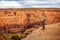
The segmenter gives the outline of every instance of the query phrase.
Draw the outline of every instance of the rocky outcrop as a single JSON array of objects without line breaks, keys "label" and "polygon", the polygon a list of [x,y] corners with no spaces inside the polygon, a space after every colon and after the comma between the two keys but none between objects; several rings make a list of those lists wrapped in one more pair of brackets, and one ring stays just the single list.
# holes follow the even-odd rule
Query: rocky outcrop
[{"label": "rocky outcrop", "polygon": [[25,38],[21,39],[24,40],[60,40],[60,23],[54,23],[56,24],[46,25],[46,29],[44,30],[41,29],[41,27],[35,30],[31,33]]}]

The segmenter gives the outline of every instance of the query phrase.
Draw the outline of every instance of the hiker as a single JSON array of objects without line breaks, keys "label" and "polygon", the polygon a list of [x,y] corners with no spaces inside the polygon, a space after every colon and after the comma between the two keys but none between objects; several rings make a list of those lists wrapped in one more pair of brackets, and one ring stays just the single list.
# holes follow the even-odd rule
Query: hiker
[{"label": "hiker", "polygon": [[46,16],[44,12],[44,10],[42,14],[41,12],[42,20],[42,28],[43,26],[42,30],[46,29],[45,28],[45,24]]}]

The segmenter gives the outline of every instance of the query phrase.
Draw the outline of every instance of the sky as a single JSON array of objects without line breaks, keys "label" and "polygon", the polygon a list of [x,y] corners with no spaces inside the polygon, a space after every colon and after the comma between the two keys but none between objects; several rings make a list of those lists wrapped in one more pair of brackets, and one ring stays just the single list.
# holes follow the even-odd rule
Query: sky
[{"label": "sky", "polygon": [[0,8],[60,8],[60,0],[0,0]]}]

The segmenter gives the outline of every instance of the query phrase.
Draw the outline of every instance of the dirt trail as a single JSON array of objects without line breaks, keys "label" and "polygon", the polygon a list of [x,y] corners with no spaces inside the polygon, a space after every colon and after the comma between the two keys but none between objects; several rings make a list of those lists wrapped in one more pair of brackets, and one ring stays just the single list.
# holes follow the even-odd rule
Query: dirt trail
[{"label": "dirt trail", "polygon": [[25,38],[21,40],[60,40],[60,23],[55,23],[57,24],[46,25],[46,29],[45,30],[41,30],[42,28],[41,27],[35,30]]}]

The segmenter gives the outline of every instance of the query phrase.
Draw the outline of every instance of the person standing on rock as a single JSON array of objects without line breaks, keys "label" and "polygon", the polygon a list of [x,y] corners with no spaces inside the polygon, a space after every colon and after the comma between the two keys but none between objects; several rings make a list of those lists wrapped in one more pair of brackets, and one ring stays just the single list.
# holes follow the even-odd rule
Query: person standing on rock
[{"label": "person standing on rock", "polygon": [[44,10],[41,14],[42,18],[42,28],[43,26],[42,30],[46,29],[45,28],[45,21],[47,17],[44,12]]}]

